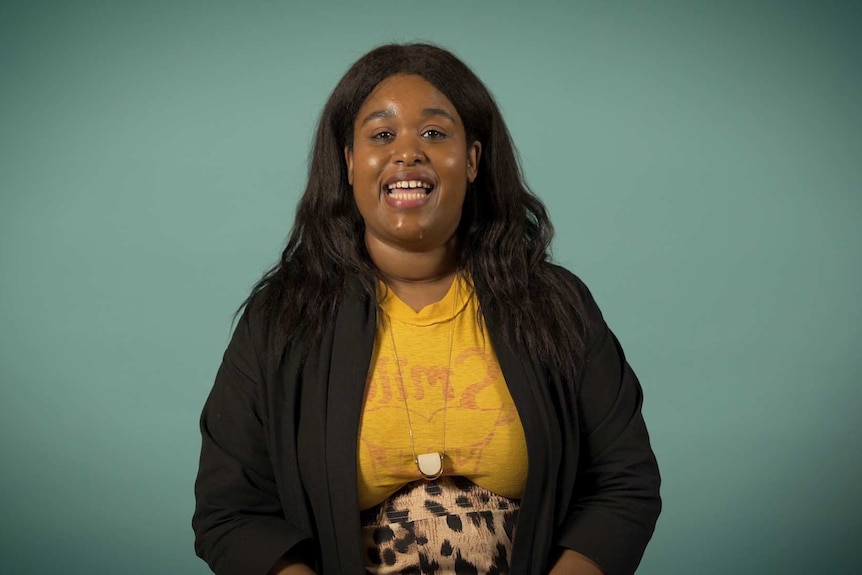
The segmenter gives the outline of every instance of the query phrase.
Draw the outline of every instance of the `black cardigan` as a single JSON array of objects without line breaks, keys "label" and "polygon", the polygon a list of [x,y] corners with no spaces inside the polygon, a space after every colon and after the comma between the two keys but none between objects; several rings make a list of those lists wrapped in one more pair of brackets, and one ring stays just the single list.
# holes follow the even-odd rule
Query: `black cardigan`
[{"label": "black cardigan", "polygon": [[[195,491],[197,503],[193,521],[197,552],[218,575],[265,575],[280,556],[301,543],[320,573],[354,575],[364,571],[357,489],[357,434],[376,327],[376,304],[355,287],[348,290],[321,341],[306,357],[288,348],[279,359],[266,350],[263,311],[253,302],[242,316],[227,349],[201,417],[202,449]],[[527,353],[506,344],[502,335],[504,328],[493,316],[485,318],[495,351],[524,428],[528,452],[528,474],[513,543],[511,573],[545,574],[563,547],[575,550],[595,561],[607,575],[633,574],[652,534],[661,507],[659,472],[641,413],[642,389],[588,290],[576,277],[571,276],[582,294],[590,336],[576,382],[565,381],[554,369],[536,365]]]}]

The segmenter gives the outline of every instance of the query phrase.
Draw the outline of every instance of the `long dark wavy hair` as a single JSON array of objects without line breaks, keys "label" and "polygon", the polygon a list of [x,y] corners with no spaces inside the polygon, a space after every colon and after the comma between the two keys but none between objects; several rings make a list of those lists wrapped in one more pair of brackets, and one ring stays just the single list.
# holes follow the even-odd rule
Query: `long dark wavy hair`
[{"label": "long dark wavy hair", "polygon": [[496,102],[478,77],[452,53],[431,44],[388,44],[370,51],[353,64],[336,86],[322,111],[313,145],[306,189],[298,204],[294,225],[279,262],[263,275],[240,310],[259,297],[265,309],[270,336],[279,349],[288,344],[306,347],[319,339],[344,293],[347,277],[355,277],[370,296],[374,298],[377,276],[364,244],[364,222],[354,202],[344,157],[345,146],[352,146],[354,122],[361,105],[380,82],[395,74],[416,74],[431,83],[453,103],[464,124],[468,143],[478,140],[482,147],[477,177],[467,192],[458,231],[458,268],[471,278],[484,315],[491,314],[511,330],[505,334],[511,344],[512,337],[538,359],[571,371],[572,359],[583,356],[583,331],[580,327],[583,305],[579,291],[566,271],[549,264],[549,248],[554,232],[543,203],[526,187],[511,138]]}]

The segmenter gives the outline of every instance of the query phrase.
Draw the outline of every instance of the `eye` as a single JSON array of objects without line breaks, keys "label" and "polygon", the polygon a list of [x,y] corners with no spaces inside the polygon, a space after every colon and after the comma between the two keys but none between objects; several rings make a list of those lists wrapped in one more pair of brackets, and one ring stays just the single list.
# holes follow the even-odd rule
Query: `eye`
[{"label": "eye", "polygon": [[437,140],[446,138],[446,134],[439,130],[435,129],[427,129],[421,134],[424,138],[432,140]]},{"label": "eye", "polygon": [[394,138],[394,134],[391,132],[386,130],[382,130],[377,132],[372,135],[372,140],[382,142],[388,141]]}]

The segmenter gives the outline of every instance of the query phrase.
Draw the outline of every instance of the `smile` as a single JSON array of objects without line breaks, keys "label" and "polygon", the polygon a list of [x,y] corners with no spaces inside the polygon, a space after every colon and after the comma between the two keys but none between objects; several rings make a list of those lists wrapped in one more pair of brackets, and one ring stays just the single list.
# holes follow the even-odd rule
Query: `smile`
[{"label": "smile", "polygon": [[387,187],[387,193],[391,198],[401,200],[416,200],[424,198],[434,188],[431,184],[427,182],[419,180],[400,180],[390,183]]},{"label": "smile", "polygon": [[425,203],[435,186],[429,178],[418,172],[404,172],[394,175],[384,186],[386,203],[397,209],[410,209],[419,207]]},{"label": "smile", "polygon": [[386,201],[395,208],[408,209],[418,207],[424,203],[428,196],[434,188],[434,184],[418,174],[405,174],[399,178],[392,178],[386,185]]},{"label": "smile", "polygon": [[434,187],[432,183],[423,179],[392,179],[386,186],[386,190],[385,199],[387,204],[396,209],[410,209],[417,208],[425,204]]}]

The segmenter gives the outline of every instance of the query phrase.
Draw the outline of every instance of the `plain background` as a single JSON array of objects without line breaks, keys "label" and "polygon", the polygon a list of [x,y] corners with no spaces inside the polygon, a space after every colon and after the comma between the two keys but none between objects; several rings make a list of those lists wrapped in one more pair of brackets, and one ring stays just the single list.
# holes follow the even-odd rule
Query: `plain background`
[{"label": "plain background", "polygon": [[231,314],[283,246],[303,184],[311,132],[326,97],[350,62],[383,41],[432,40],[453,50],[473,67],[497,97],[522,156],[528,183],[547,204],[558,231],[553,254],[589,284],[644,384],[646,416],[664,477],[665,508],[639,574],[852,573],[862,565],[862,436],[858,416],[862,402],[862,169],[862,25],[852,2],[532,2],[306,2],[4,2],[0,6],[0,556],[3,573],[202,574],[209,571],[193,554],[190,521],[199,444],[197,419],[231,331]]}]

